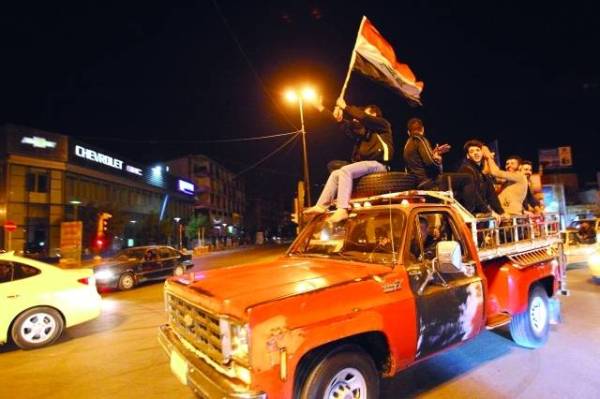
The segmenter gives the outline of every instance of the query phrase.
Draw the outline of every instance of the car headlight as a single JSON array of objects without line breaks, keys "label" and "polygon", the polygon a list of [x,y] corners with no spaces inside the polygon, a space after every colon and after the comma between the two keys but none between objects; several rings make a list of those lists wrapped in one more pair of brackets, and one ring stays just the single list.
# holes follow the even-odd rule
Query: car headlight
[{"label": "car headlight", "polygon": [[220,323],[222,350],[225,363],[232,359],[236,360],[248,366],[249,346],[249,336],[248,325],[235,322],[227,318],[221,318]]},{"label": "car headlight", "polygon": [[98,280],[109,280],[113,278],[114,277],[114,273],[112,271],[108,270],[100,270],[94,274],[97,281]]}]

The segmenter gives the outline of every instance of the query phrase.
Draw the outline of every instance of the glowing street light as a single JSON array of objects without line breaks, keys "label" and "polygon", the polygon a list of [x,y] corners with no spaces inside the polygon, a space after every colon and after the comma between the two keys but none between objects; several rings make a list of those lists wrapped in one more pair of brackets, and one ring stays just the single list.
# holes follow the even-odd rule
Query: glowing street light
[{"label": "glowing street light", "polygon": [[303,102],[313,102],[317,100],[317,94],[313,87],[307,86],[299,90],[291,89],[285,90],[284,96],[287,101],[291,103],[298,103],[300,116],[303,148],[303,158],[304,180],[304,185],[306,196],[306,200],[308,207],[312,203],[310,191],[310,183],[307,152],[306,139],[306,132],[304,124],[303,109]]}]

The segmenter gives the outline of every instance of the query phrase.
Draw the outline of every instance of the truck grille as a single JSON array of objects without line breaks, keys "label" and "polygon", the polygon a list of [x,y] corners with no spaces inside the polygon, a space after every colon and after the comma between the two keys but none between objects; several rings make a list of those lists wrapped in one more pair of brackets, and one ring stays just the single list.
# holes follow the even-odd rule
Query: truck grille
[{"label": "truck grille", "polygon": [[220,364],[223,363],[224,358],[222,352],[221,335],[219,319],[213,315],[175,296],[168,294],[167,296],[169,320],[175,331],[182,336],[199,351],[206,355],[212,360]]}]

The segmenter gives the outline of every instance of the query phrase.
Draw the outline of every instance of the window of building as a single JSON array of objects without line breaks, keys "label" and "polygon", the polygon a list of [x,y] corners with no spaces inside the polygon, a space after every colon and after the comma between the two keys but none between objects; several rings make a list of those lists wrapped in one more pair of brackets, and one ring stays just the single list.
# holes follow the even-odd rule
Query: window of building
[{"label": "window of building", "polygon": [[46,171],[40,171],[32,169],[27,173],[26,178],[26,190],[29,192],[47,193],[49,189],[49,183],[48,175]]}]

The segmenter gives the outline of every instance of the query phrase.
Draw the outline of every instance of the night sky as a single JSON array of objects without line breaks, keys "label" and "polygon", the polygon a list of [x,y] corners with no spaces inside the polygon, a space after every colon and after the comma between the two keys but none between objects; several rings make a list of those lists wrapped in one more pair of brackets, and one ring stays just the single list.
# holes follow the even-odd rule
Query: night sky
[{"label": "night sky", "polygon": [[[412,116],[422,117],[432,143],[450,142],[455,148],[445,158],[446,169],[452,169],[462,156],[462,145],[467,138],[499,139],[501,156],[516,153],[537,163],[537,149],[572,144],[575,166],[584,181],[594,180],[598,164],[596,147],[600,126],[600,29],[598,9],[592,2],[569,2],[555,7],[548,2],[472,2],[449,6],[447,1],[334,2],[276,1],[134,1],[24,2],[0,10],[1,73],[0,78],[0,123],[15,123],[70,135],[133,160],[149,163],[191,153],[206,153],[237,173],[282,144],[287,138],[257,142],[204,144],[190,142],[266,135],[293,131],[299,127],[298,109],[283,102],[282,93],[286,87],[310,82],[331,102],[337,97],[344,79],[361,16],[365,14],[394,47],[398,58],[408,64],[425,85],[422,108],[411,108],[401,96],[353,73],[346,99],[355,104],[378,103],[394,128],[396,147],[396,168],[402,168],[401,152],[406,136],[405,122]],[[328,120],[312,109],[305,109],[312,183],[323,184],[329,159],[349,159],[351,144]],[[245,174],[249,187],[289,199],[301,170],[300,146],[293,144],[259,167]]]}]

